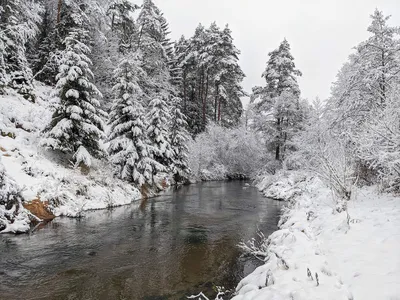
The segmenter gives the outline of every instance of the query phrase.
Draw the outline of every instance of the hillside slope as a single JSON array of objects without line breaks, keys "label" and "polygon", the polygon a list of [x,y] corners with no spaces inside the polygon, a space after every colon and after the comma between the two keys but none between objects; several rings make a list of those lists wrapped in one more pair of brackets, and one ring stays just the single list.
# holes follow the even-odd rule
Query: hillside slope
[{"label": "hillside slope", "polygon": [[[47,151],[39,146],[42,131],[49,122],[52,114],[51,88],[41,85],[37,82],[36,97],[36,102],[34,103],[28,101],[12,91],[8,91],[8,95],[0,95],[0,151],[1,159],[0,163],[4,166],[6,179],[13,183],[22,197],[21,201],[26,203],[35,199],[45,203],[50,211],[56,216],[62,216],[78,217],[84,210],[99,209],[127,204],[140,198],[141,194],[136,187],[114,178],[110,165],[103,161],[96,161],[87,175],[83,174],[80,169],[74,168],[68,160],[61,160],[58,154]],[[9,199],[0,200],[0,232],[23,232],[29,230],[29,224],[32,219],[22,207],[17,211],[8,203]],[[19,225],[13,223],[16,219],[20,220]]]}]

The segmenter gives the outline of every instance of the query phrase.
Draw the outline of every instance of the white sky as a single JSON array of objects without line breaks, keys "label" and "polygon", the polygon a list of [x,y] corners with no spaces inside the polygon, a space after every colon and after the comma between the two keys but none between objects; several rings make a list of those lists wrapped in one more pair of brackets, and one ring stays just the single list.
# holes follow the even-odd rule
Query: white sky
[{"label": "white sky", "polygon": [[400,25],[400,0],[277,0],[273,1],[263,0],[153,0],[164,13],[170,25],[172,40],[177,40],[182,34],[188,37],[192,36],[199,22],[208,27],[214,20],[222,28],[227,22],[233,32],[235,44],[241,51],[240,63],[247,77],[243,83],[245,89],[249,92],[254,85],[265,85],[261,75],[265,68],[268,57],[268,53],[278,47],[280,42],[286,37],[291,46],[296,65],[303,73],[303,77],[299,80],[302,96],[311,100],[318,96],[322,99],[329,97],[331,84],[335,79],[336,74],[351,52],[352,47],[368,37],[367,28],[370,23],[370,16],[376,8],[383,10],[385,15],[391,15],[390,24],[395,25]]}]

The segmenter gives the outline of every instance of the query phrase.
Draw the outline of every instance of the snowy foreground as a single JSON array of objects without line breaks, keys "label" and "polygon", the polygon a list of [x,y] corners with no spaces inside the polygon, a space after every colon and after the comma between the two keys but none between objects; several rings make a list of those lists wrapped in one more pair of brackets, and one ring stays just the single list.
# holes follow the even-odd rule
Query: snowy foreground
[{"label": "snowy foreground", "polygon": [[283,213],[280,223],[280,230],[276,231],[261,245],[247,244],[246,249],[251,253],[265,259],[266,263],[240,282],[233,300],[295,300],[328,299],[337,300],[344,299],[365,300],[372,299],[400,300],[400,198],[385,194],[379,194],[374,187],[359,189],[348,204],[348,212],[338,213],[331,191],[319,179],[292,175],[283,181],[271,183],[269,178],[258,184],[258,188],[266,195],[289,200],[288,208]]},{"label": "snowy foreground", "polygon": [[[56,157],[38,146],[40,139],[40,133],[49,122],[52,114],[50,99],[51,88],[42,86],[37,89],[37,97],[35,105],[16,94],[4,96],[0,96],[0,128],[2,135],[0,139],[0,153],[1,159],[0,164],[4,165],[6,176],[16,184],[25,202],[37,199],[48,202],[49,208],[55,216],[65,216],[76,217],[86,210],[98,209],[127,204],[139,199],[141,195],[139,191],[132,186],[110,176],[112,172],[107,164],[97,161],[93,167],[89,175],[82,174],[80,169],[73,169],[69,162],[59,161]],[[29,230],[30,215],[22,208],[14,220],[9,222],[3,218],[2,221],[8,222],[7,227],[1,232],[24,232]],[[0,205],[0,217],[5,214],[5,206]]]}]

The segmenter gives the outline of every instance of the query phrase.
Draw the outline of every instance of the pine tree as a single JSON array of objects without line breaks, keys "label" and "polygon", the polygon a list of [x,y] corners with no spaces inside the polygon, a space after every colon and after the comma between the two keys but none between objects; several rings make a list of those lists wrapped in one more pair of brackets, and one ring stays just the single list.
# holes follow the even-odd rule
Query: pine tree
[{"label": "pine tree", "polygon": [[116,175],[121,178],[135,184],[140,187],[147,184],[152,185],[154,182],[153,175],[164,170],[163,166],[153,159],[152,154],[154,150],[149,144],[146,130],[147,128],[143,104],[146,96],[140,86],[140,83],[146,80],[146,74],[141,68],[138,58],[129,56],[123,59],[115,73],[115,78],[117,82],[113,89],[115,96],[114,103],[111,112],[109,121],[111,128],[109,136],[110,144],[108,151],[111,157],[111,161],[117,167]]},{"label": "pine tree", "polygon": [[262,76],[266,81],[266,86],[263,88],[257,87],[253,89],[253,101],[257,99],[257,103],[258,117],[255,125],[260,130],[267,134],[271,140],[269,147],[274,149],[276,160],[281,161],[283,160],[288,147],[288,143],[290,140],[293,132],[301,122],[301,117],[304,113],[303,108],[300,102],[300,91],[296,77],[302,75],[300,71],[296,69],[293,57],[290,52],[290,46],[286,39],[280,44],[279,48],[269,53],[269,58],[266,69]]},{"label": "pine tree", "polygon": [[181,90],[180,94],[183,100],[183,111],[188,117],[188,126],[191,133],[195,135],[205,130],[207,123],[211,120],[225,126],[230,127],[238,124],[243,110],[242,104],[240,98],[246,95],[241,86],[241,83],[245,76],[238,63],[240,51],[236,48],[233,42],[232,33],[227,25],[222,31],[215,22],[207,29],[200,24],[196,29],[193,37],[188,40],[182,37],[176,44],[175,48],[177,65],[182,69],[181,84],[179,85]]},{"label": "pine tree", "polygon": [[26,44],[36,35],[38,30],[37,25],[40,21],[40,16],[41,6],[31,0],[24,1],[18,0],[3,0],[0,4],[0,47],[1,51],[0,64],[3,70],[0,73],[0,90],[3,90],[6,85],[16,90],[27,99],[34,100],[32,83],[32,71],[29,66],[26,53]]},{"label": "pine tree", "polygon": [[165,36],[164,25],[165,19],[159,9],[152,0],[144,0],[137,22],[139,29],[138,45],[137,49],[141,54],[142,60],[141,64],[147,75],[149,80],[142,88],[147,95],[149,95],[150,99],[161,96],[169,101],[174,93],[174,89],[171,83],[171,77],[168,65],[168,61],[163,44],[165,41]]},{"label": "pine tree", "polygon": [[189,152],[187,144],[190,137],[189,136],[186,130],[187,124],[185,115],[182,113],[180,108],[181,104],[181,98],[174,98],[174,105],[172,111],[171,139],[171,146],[173,150],[172,168],[171,168],[174,179],[177,183],[181,182],[188,179],[190,171],[188,160],[188,152]]},{"label": "pine tree", "polygon": [[90,49],[81,41],[87,41],[87,32],[77,28],[71,32],[65,40],[65,47],[60,64],[60,72],[57,76],[56,95],[60,102],[57,106],[52,118],[51,122],[45,131],[45,136],[41,144],[45,147],[54,150],[58,150],[64,153],[73,155],[73,159],[76,165],[82,165],[90,168],[92,161],[92,157],[99,158],[104,156],[104,152],[99,142],[100,139],[103,135],[103,124],[102,117],[106,116],[104,112],[99,109],[99,102],[95,97],[101,97],[101,94],[92,82],[93,75],[90,69],[91,62],[87,55],[90,53]]},{"label": "pine tree", "polygon": [[169,108],[164,100],[160,97],[152,100],[149,105],[149,111],[146,117],[149,123],[147,130],[147,134],[151,145],[153,149],[153,156],[155,160],[165,167],[166,170],[170,169],[172,163],[173,153],[170,140],[169,129],[171,118]]}]

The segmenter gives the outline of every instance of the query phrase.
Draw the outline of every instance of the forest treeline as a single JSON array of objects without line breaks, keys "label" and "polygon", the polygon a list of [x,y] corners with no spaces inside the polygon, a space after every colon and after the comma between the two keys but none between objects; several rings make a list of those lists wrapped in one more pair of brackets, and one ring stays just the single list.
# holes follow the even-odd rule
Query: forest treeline
[{"label": "forest treeline", "polygon": [[[385,188],[398,190],[400,186],[400,123],[399,112],[400,54],[399,27],[389,25],[389,18],[377,9],[371,16],[372,21],[368,28],[369,38],[358,44],[338,74],[329,99],[311,101],[302,98],[297,79],[303,74],[296,67],[289,43],[286,39],[273,51],[268,54],[267,66],[262,75],[266,85],[253,88],[251,95],[246,94],[241,85],[245,75],[239,64],[240,51],[235,46],[229,26],[221,28],[215,23],[207,27],[199,24],[192,37],[171,41],[167,19],[159,8],[150,0],[135,4],[127,0],[3,0],[0,9],[0,90],[5,94],[9,88],[16,90],[29,101],[35,101],[34,85],[37,81],[54,86],[56,98],[53,117],[43,133],[41,146],[68,155],[78,165],[90,168],[93,158],[108,159],[115,167],[115,175],[137,185],[152,184],[154,175],[163,172],[172,173],[179,182],[191,176],[204,179],[225,178],[233,174],[251,176],[260,172],[274,173],[281,169],[298,170],[311,170],[329,183],[340,197],[349,199],[354,185],[379,183]],[[240,99],[249,95],[252,101],[245,112]],[[219,171],[223,176],[211,176]]]},{"label": "forest treeline", "polygon": [[[8,88],[16,90],[28,101],[35,101],[34,83],[41,82],[55,87],[56,103],[52,120],[45,130],[40,146],[65,154],[78,166],[90,168],[93,158],[101,159],[108,156],[116,168],[116,175],[139,186],[153,183],[153,176],[161,172],[172,173],[178,182],[189,178],[187,144],[189,139],[204,130],[210,121],[229,127],[238,125],[243,111],[241,99],[245,94],[240,84],[245,76],[238,63],[240,51],[235,47],[229,27],[219,28],[215,22],[207,28],[200,24],[191,38],[182,37],[177,41],[172,43],[167,20],[160,9],[150,0],[136,4],[128,0],[41,0],[15,1],[6,0],[1,2],[0,37],[0,92],[5,93]],[[107,143],[107,150],[103,146],[103,142]]]}]

